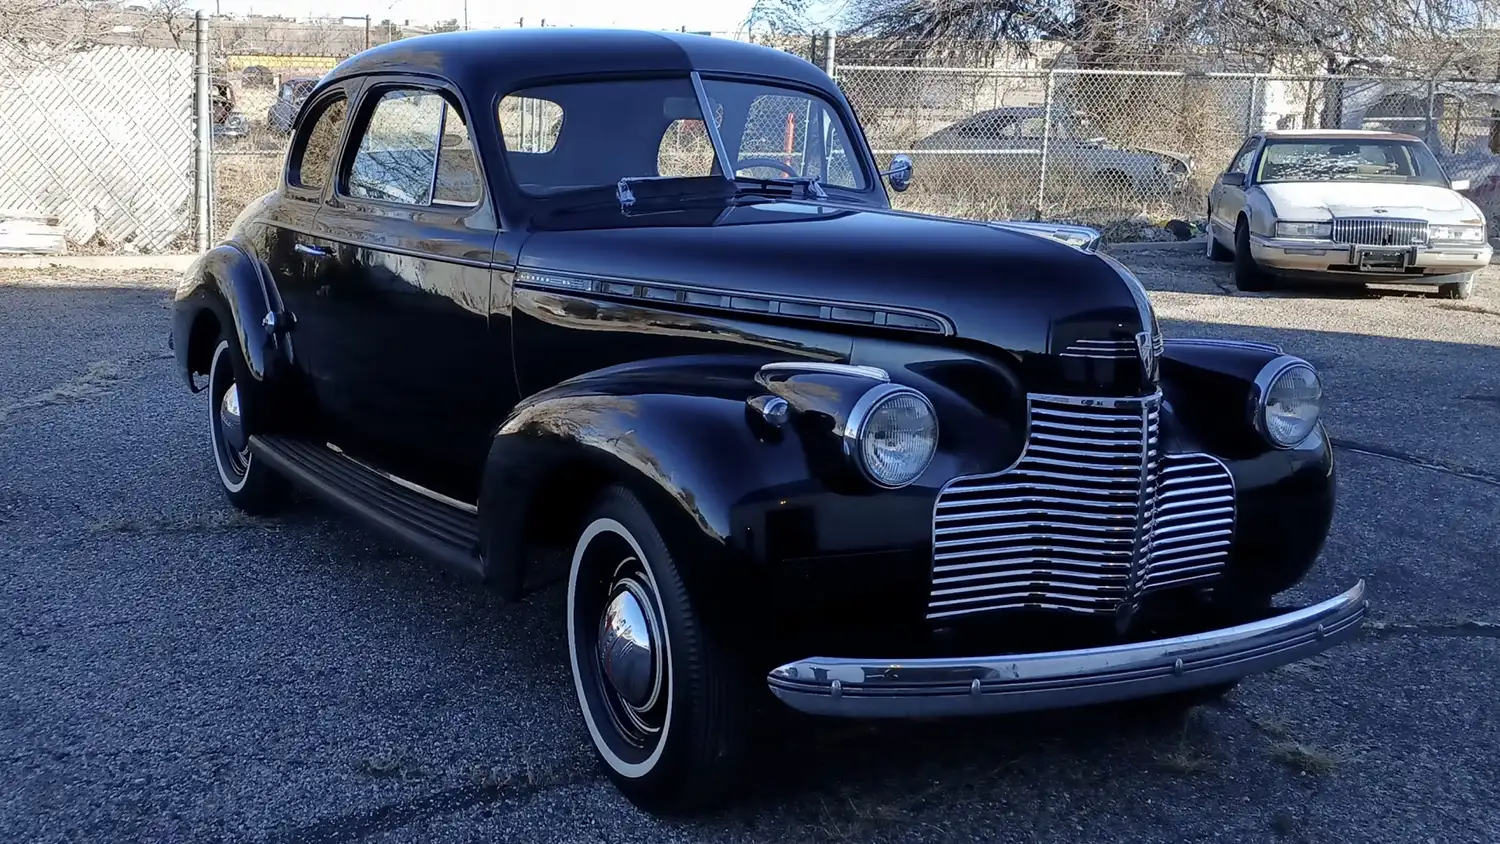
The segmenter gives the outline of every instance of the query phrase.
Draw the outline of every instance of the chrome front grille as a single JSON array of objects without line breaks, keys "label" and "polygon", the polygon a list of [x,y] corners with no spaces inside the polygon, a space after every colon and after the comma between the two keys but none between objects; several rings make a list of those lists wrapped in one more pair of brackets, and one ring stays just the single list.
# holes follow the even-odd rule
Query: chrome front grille
[{"label": "chrome front grille", "polygon": [[[1073,358],[1103,360],[1139,360],[1139,351],[1133,339],[1084,339],[1073,342],[1059,356],[1066,358]],[[1164,352],[1164,336],[1158,332],[1152,332],[1153,353],[1158,357]]]},{"label": "chrome front grille", "polygon": [[1419,220],[1370,218],[1340,218],[1332,222],[1332,238],[1335,242],[1368,246],[1391,246],[1400,247],[1425,245],[1428,241],[1428,222]]},{"label": "chrome front grille", "polygon": [[1233,482],[1223,464],[1205,455],[1163,455],[1160,443],[1160,394],[1142,399],[1095,399],[1033,395],[1028,400],[1029,435],[1021,456],[1011,467],[997,474],[957,478],[944,488],[935,506],[933,584],[927,616],[936,619],[996,610],[1034,608],[1112,614],[1124,603],[1157,589],[1213,580],[1226,565],[1234,518]]}]

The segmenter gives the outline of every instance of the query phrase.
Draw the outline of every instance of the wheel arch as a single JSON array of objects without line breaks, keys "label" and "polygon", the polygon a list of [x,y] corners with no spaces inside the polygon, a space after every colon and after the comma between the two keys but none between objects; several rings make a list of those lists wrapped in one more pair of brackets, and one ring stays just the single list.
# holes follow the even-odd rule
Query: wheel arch
[{"label": "wheel arch", "polygon": [[219,245],[200,256],[188,269],[173,301],[172,342],[179,370],[192,389],[194,373],[206,372],[215,343],[204,335],[214,328],[236,337],[239,353],[251,379],[258,382],[269,381],[291,364],[291,340],[283,332],[270,330],[266,316],[273,314],[285,327],[291,324],[279,294],[263,264],[240,245],[230,242]]}]

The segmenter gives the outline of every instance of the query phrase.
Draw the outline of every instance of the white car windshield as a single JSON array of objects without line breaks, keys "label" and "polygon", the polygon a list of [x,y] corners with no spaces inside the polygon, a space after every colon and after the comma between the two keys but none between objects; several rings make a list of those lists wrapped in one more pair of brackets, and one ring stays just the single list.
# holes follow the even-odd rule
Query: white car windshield
[{"label": "white car windshield", "polygon": [[1262,183],[1307,182],[1359,182],[1416,184],[1447,187],[1448,182],[1430,149],[1420,142],[1379,139],[1356,138],[1352,139],[1313,139],[1277,140],[1267,143],[1261,155],[1255,181]]}]

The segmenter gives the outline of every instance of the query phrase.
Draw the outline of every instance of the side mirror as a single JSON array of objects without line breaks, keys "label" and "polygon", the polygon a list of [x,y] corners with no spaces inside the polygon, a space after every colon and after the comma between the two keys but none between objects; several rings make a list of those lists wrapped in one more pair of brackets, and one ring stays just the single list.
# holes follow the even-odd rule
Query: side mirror
[{"label": "side mirror", "polygon": [[1453,180],[1450,184],[1450,188],[1455,191],[1461,192],[1470,189],[1471,185],[1471,180],[1467,179],[1461,179],[1457,180]]},{"label": "side mirror", "polygon": [[901,192],[907,189],[913,176],[913,163],[911,158],[904,153],[895,155],[892,159],[890,169],[880,174],[888,179],[893,190]]},{"label": "side mirror", "polygon": [[1239,187],[1243,187],[1245,180],[1245,174],[1236,172],[1227,172],[1220,175],[1218,180],[1220,184],[1228,186]]}]

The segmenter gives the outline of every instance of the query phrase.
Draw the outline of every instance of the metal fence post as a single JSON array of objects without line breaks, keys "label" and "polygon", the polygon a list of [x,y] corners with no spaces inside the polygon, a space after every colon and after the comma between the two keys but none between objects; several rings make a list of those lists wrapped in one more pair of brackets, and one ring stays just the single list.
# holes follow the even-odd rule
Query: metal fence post
[{"label": "metal fence post", "polygon": [[836,36],[833,30],[830,29],[825,32],[825,72],[832,78],[836,78],[836,66],[835,62],[836,42]]},{"label": "metal fence post", "polygon": [[1048,70],[1047,79],[1044,97],[1045,107],[1038,191],[1034,216],[1034,220],[1041,220],[1043,216],[1049,159],[1050,138],[1052,125],[1051,120],[1053,111],[1056,71]]},{"label": "metal fence post", "polygon": [[1250,84],[1249,103],[1247,109],[1246,118],[1245,135],[1253,134],[1259,129],[1256,125],[1257,117],[1261,111],[1259,100],[1263,88],[1261,74],[1251,75]]},{"label": "metal fence post", "polygon": [[1426,117],[1424,127],[1424,141],[1431,143],[1436,140],[1435,123],[1435,102],[1436,88],[1434,80],[1428,80],[1427,85],[1427,96]]},{"label": "metal fence post", "polygon": [[196,91],[194,104],[196,136],[195,153],[196,246],[199,253],[208,250],[211,233],[210,217],[211,209],[210,193],[212,158],[212,107],[209,94],[210,86],[210,60],[207,15],[200,9],[195,15],[195,73]]}]

